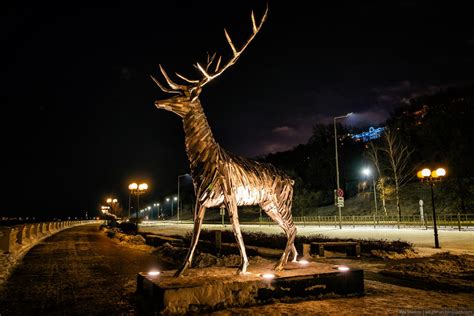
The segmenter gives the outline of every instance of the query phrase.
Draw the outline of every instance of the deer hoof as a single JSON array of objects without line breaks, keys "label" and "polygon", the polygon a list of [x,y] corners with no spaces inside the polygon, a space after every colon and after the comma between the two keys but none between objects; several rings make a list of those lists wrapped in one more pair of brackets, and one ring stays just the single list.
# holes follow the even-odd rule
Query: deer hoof
[{"label": "deer hoof", "polygon": [[279,271],[283,270],[283,264],[281,263],[278,263],[276,266],[275,264],[274,271]]},{"label": "deer hoof", "polygon": [[178,269],[174,275],[175,277],[179,277],[183,275],[183,273],[187,270],[188,266],[186,263],[185,265],[184,265]]}]

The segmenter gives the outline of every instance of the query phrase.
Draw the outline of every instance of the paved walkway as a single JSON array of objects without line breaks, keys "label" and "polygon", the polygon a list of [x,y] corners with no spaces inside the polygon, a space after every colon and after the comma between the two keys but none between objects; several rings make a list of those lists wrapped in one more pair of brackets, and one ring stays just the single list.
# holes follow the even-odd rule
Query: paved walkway
[{"label": "paved walkway", "polygon": [[0,315],[124,315],[136,313],[133,302],[136,285],[136,272],[141,271],[147,271],[152,267],[161,268],[156,258],[150,254],[140,250],[131,249],[118,245],[108,238],[99,229],[99,225],[86,225],[69,229],[48,238],[30,250],[8,280],[0,294]]}]

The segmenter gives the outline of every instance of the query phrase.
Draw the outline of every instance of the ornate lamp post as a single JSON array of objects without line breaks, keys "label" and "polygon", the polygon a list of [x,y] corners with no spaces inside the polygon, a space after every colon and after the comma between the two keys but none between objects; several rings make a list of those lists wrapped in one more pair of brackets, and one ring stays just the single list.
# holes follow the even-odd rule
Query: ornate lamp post
[{"label": "ornate lamp post", "polygon": [[433,218],[434,238],[435,244],[435,248],[440,248],[438,236],[435,207],[434,192],[433,188],[435,182],[439,182],[446,174],[446,170],[443,168],[439,168],[435,170],[431,171],[430,169],[426,168],[417,172],[417,176],[421,181],[429,184],[431,190],[432,206]]},{"label": "ornate lamp post", "polygon": [[106,201],[107,204],[112,213],[115,213],[116,207],[118,203],[118,200],[115,198],[107,198]]},{"label": "ornate lamp post", "polygon": [[139,199],[140,195],[146,192],[148,188],[148,185],[145,183],[143,183],[139,185],[137,183],[133,183],[129,185],[130,194],[136,196],[137,200],[136,220],[136,229],[138,233],[138,222],[139,204]]},{"label": "ornate lamp post", "polygon": [[[349,113],[343,116],[334,117],[334,129],[335,149],[336,171],[337,189],[338,192],[340,189],[339,172],[338,153],[337,131],[336,126],[336,120],[346,118],[353,114],[352,112]],[[339,228],[342,229],[342,223],[341,206],[338,205],[339,217]]]}]

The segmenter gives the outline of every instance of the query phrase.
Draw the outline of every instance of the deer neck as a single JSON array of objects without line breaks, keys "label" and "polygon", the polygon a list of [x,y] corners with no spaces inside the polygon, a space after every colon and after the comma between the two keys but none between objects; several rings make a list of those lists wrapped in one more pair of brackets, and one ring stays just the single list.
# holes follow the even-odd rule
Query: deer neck
[{"label": "deer neck", "polygon": [[197,179],[201,176],[206,168],[210,164],[215,164],[219,153],[219,146],[215,140],[214,137],[203,110],[200,104],[192,108],[194,109],[188,113],[183,119],[183,123],[185,135],[185,144],[193,178]]}]

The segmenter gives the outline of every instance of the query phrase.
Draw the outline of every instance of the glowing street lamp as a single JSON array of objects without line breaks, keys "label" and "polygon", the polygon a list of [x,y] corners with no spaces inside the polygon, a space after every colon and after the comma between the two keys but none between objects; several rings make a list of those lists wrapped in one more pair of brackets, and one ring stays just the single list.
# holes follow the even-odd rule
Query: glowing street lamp
[{"label": "glowing street lamp", "polygon": [[417,172],[417,176],[422,182],[426,182],[430,185],[432,202],[433,220],[434,235],[435,243],[435,248],[440,248],[439,244],[437,226],[436,219],[435,204],[433,187],[435,182],[441,181],[442,177],[446,176],[446,170],[443,168],[439,168],[435,170],[431,171],[430,169],[426,168]]},{"label": "glowing street lamp", "polygon": [[140,195],[146,192],[148,188],[148,186],[146,183],[142,183],[138,185],[137,183],[133,183],[129,185],[130,194],[136,196],[137,200],[136,220],[136,228],[138,233],[138,227],[139,199]]},{"label": "glowing street lamp", "polygon": [[156,219],[160,218],[159,217],[159,212],[160,214],[159,209],[160,203],[154,203],[153,206],[157,208],[157,214]]},{"label": "glowing street lamp", "polygon": [[363,174],[368,177],[368,176],[372,175],[372,182],[374,194],[375,211],[375,215],[377,218],[378,212],[377,202],[376,189],[374,175],[371,169],[367,167],[362,170],[362,172]]},{"label": "glowing street lamp", "polygon": [[177,197],[176,196],[174,197],[173,198],[171,202],[171,209],[173,215],[173,201],[176,202],[177,201]]},{"label": "glowing street lamp", "polygon": [[107,204],[110,211],[111,210],[112,212],[116,212],[115,211],[118,201],[116,198],[107,198],[106,201]]},{"label": "glowing street lamp", "polygon": [[[347,118],[353,114],[353,112],[350,112],[343,116],[334,117],[334,129],[335,149],[336,171],[337,189],[339,192],[340,188],[339,173],[338,152],[337,131],[336,126],[336,120],[341,119]],[[341,206],[338,205],[339,217],[339,228],[342,229],[342,223]]]}]

